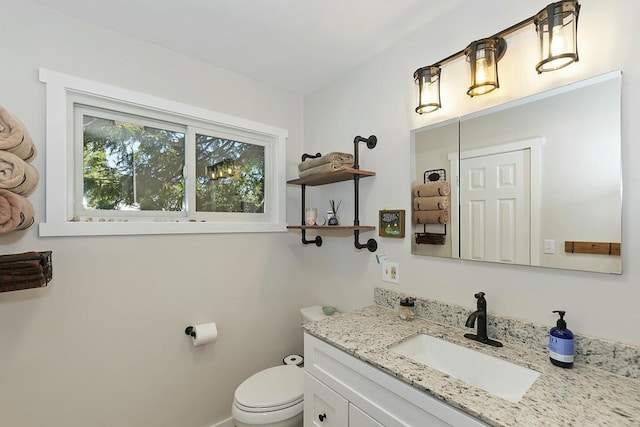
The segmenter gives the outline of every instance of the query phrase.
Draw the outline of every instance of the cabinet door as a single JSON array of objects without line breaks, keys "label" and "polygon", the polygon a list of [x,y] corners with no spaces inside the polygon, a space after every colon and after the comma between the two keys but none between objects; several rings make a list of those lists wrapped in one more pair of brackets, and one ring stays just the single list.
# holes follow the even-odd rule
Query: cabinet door
[{"label": "cabinet door", "polygon": [[307,427],[315,426],[320,427],[344,427],[348,425],[349,410],[348,405],[348,401],[342,397],[333,390],[322,383],[309,374],[305,372],[304,393],[304,426]]},{"label": "cabinet door", "polygon": [[359,408],[352,404],[349,404],[349,427],[385,427],[378,422]]}]

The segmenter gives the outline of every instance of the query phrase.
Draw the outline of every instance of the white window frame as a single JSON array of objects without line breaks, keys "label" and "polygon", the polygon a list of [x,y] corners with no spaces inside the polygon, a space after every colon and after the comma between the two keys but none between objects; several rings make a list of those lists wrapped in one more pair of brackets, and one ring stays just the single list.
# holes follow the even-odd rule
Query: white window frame
[{"label": "white window frame", "polygon": [[[165,99],[41,68],[39,75],[40,81],[46,84],[46,170],[45,174],[46,184],[45,221],[39,224],[40,237],[56,236],[126,235],[163,234],[286,232],[286,148],[287,130]],[[214,126],[220,126],[228,131],[242,135],[260,134],[261,139],[271,141],[267,144],[269,153],[265,159],[265,183],[269,189],[265,194],[265,213],[260,215],[242,214],[225,215],[221,213],[203,221],[190,221],[187,217],[180,220],[150,218],[144,221],[118,222],[100,221],[98,217],[90,221],[71,221],[74,215],[75,167],[74,153],[77,143],[74,139],[74,101],[80,98],[95,100],[96,107],[100,107],[100,101],[124,103],[131,106],[184,117]],[[196,171],[189,171],[195,147],[185,147],[187,175],[193,177]]]}]

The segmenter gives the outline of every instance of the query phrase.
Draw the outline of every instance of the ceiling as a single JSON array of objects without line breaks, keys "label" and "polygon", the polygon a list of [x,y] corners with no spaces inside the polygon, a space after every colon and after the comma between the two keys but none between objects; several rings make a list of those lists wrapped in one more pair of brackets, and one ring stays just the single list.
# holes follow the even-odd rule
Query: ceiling
[{"label": "ceiling", "polygon": [[34,3],[113,31],[169,49],[281,89],[301,95],[308,95],[337,78],[466,0],[186,0],[28,0]]}]

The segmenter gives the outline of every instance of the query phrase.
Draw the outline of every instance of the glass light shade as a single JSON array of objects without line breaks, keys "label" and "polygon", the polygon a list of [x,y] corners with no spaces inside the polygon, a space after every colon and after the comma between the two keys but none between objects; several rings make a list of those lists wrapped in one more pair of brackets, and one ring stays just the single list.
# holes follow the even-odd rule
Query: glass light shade
[{"label": "glass light shade", "polygon": [[536,66],[536,71],[540,73],[559,69],[578,61],[577,42],[577,23],[580,6],[576,0],[566,0],[550,4],[535,16],[534,21],[539,37],[540,49],[540,61]]},{"label": "glass light shade", "polygon": [[419,69],[414,72],[414,80],[418,87],[418,95],[417,106],[415,111],[419,114],[429,113],[441,108],[440,89],[440,68],[437,66],[427,66]]},{"label": "glass light shade", "polygon": [[465,50],[465,54],[470,68],[470,79],[471,85],[466,93],[471,97],[488,93],[499,87],[497,62],[501,57],[504,51],[506,44],[503,39],[493,38],[489,38],[472,42]]}]

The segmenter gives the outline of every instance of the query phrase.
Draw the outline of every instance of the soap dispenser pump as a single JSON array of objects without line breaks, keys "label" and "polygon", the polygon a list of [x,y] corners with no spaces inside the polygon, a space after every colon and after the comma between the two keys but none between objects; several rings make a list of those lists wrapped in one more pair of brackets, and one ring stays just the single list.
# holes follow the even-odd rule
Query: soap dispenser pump
[{"label": "soap dispenser pump", "polygon": [[573,366],[574,358],[574,335],[567,327],[566,321],[564,319],[565,311],[556,310],[552,313],[558,313],[560,317],[557,321],[556,327],[550,329],[549,346],[549,354],[551,363],[562,368],[570,368]]}]

